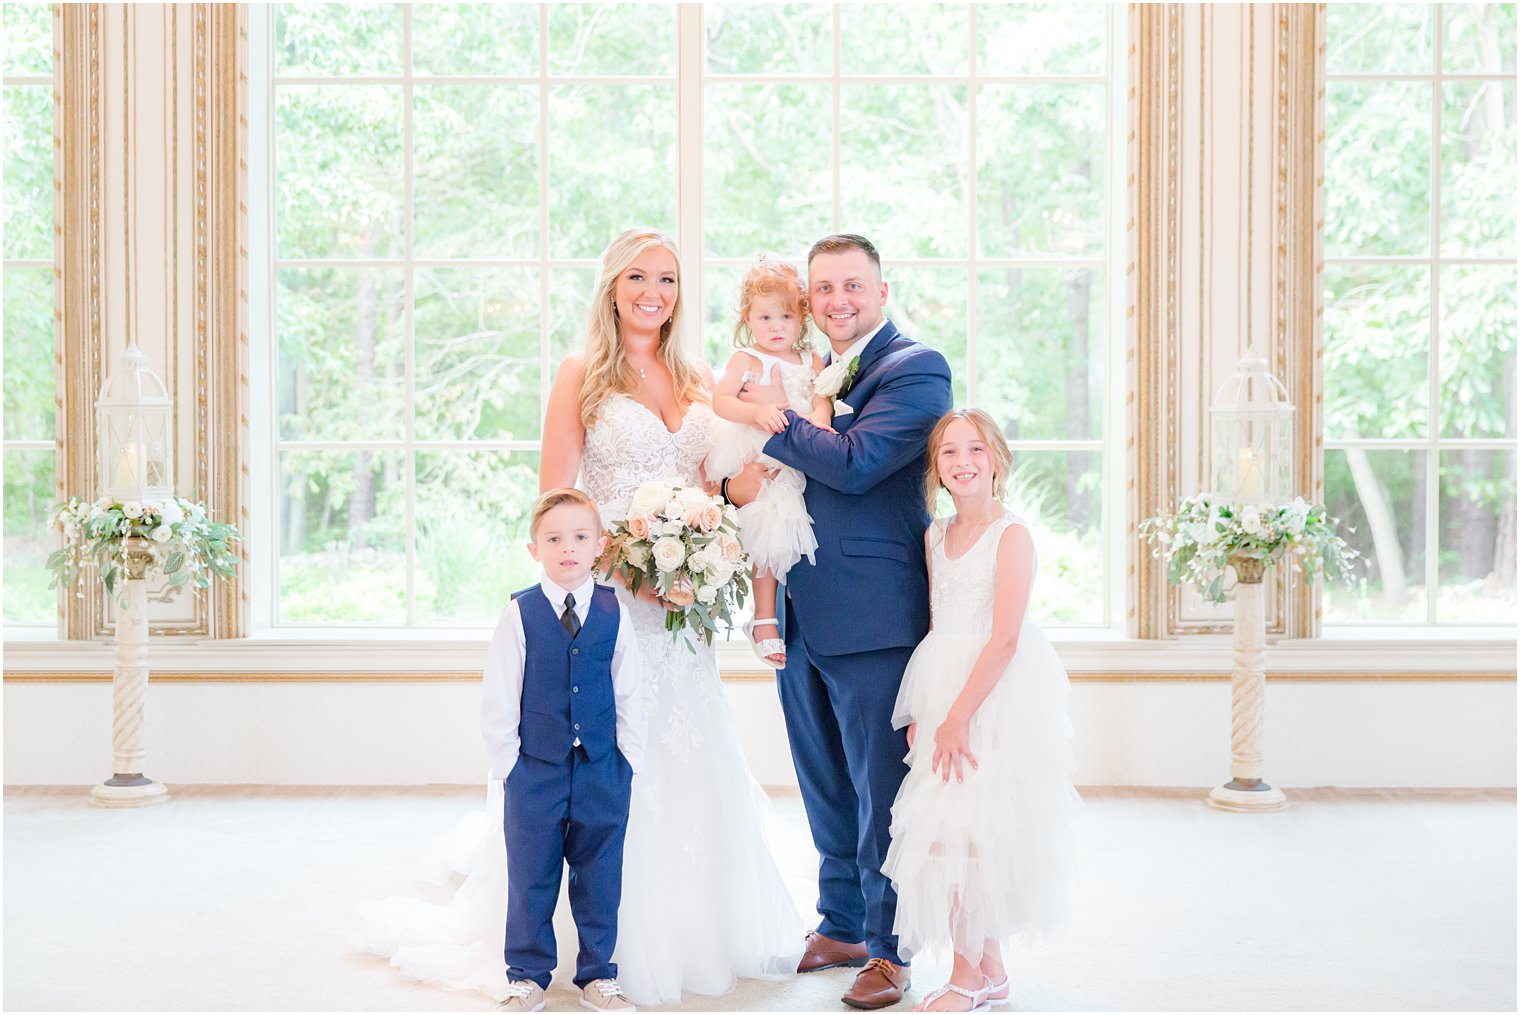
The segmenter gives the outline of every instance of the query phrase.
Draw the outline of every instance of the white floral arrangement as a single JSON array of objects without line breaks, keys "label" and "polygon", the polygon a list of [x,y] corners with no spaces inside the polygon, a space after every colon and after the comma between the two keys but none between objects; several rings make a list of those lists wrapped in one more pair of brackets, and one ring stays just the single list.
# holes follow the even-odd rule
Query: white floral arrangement
[{"label": "white floral arrangement", "polygon": [[50,521],[63,535],[64,545],[49,556],[46,566],[53,574],[52,588],[71,588],[83,568],[97,567],[108,592],[114,592],[125,568],[128,549],[145,549],[153,556],[150,569],[166,576],[172,591],[190,584],[202,589],[209,587],[212,575],[223,578],[234,577],[237,555],[233,544],[241,538],[233,524],[211,521],[205,506],[177,496],[161,501],[114,500],[106,496],[90,503],[75,497],[54,507]]},{"label": "white floral arrangement", "polygon": [[1191,583],[1199,587],[1203,596],[1213,602],[1224,602],[1224,571],[1233,558],[1250,558],[1269,564],[1285,557],[1308,583],[1320,572],[1334,581],[1350,581],[1358,554],[1335,530],[1339,520],[1329,518],[1324,506],[1310,503],[1300,496],[1285,504],[1252,504],[1203,494],[1182,500],[1176,513],[1148,518],[1141,525],[1142,536],[1154,545],[1153,556],[1169,560],[1168,578],[1172,584]]},{"label": "white floral arrangement", "polygon": [[672,477],[646,482],[633,491],[625,518],[611,522],[608,544],[598,564],[607,575],[618,572],[632,593],[648,586],[667,609],[664,626],[677,637],[687,628],[710,644],[720,621],[732,628],[732,611],[742,607],[749,592],[748,560],[738,536],[737,511],[717,497]]}]

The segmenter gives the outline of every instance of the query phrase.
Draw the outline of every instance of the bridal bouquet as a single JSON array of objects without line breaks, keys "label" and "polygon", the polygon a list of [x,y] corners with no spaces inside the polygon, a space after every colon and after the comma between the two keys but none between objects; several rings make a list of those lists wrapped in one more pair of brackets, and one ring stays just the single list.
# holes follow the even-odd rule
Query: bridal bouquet
[{"label": "bridal bouquet", "polygon": [[51,554],[46,565],[53,574],[52,587],[70,588],[83,567],[97,567],[109,594],[124,572],[127,551],[139,548],[153,555],[152,569],[161,571],[168,579],[171,591],[192,583],[198,588],[209,588],[211,575],[227,578],[235,576],[236,552],[232,544],[241,538],[233,524],[211,521],[204,506],[176,496],[162,501],[117,501],[105,496],[91,503],[75,497],[54,507],[51,522],[64,536],[64,546]]},{"label": "bridal bouquet", "polygon": [[631,593],[648,585],[667,608],[665,624],[675,637],[688,628],[710,644],[720,619],[730,628],[732,611],[743,606],[748,592],[748,560],[737,537],[738,523],[735,509],[716,497],[672,477],[644,483],[633,492],[625,518],[611,522],[608,544],[598,565],[608,575],[619,571]]},{"label": "bridal bouquet", "polygon": [[1168,558],[1171,584],[1196,583],[1206,600],[1224,602],[1224,569],[1235,558],[1251,558],[1270,564],[1285,556],[1308,582],[1320,571],[1333,580],[1349,581],[1358,553],[1340,537],[1324,506],[1311,504],[1300,496],[1285,504],[1248,504],[1204,494],[1182,500],[1176,513],[1148,518],[1141,525],[1142,536],[1154,545],[1154,556]]}]

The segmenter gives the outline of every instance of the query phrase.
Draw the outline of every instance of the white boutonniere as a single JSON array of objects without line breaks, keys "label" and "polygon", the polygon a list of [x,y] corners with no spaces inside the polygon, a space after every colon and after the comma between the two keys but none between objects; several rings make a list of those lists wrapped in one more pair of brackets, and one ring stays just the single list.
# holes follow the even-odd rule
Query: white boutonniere
[{"label": "white boutonniere", "polygon": [[859,368],[860,359],[858,355],[847,361],[835,361],[823,369],[818,375],[815,382],[815,391],[825,397],[837,399],[849,390]]}]

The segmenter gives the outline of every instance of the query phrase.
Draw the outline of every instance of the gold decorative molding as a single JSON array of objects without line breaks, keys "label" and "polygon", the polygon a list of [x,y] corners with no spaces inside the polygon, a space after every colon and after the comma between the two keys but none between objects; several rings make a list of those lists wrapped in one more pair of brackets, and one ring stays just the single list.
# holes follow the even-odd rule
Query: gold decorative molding
[{"label": "gold decorative molding", "polygon": [[[55,349],[57,448],[55,491],[59,500],[69,495],[94,497],[96,444],[93,406],[103,380],[102,225],[102,6],[95,4],[54,4],[55,195]],[[59,592],[60,633],[70,639],[86,639],[95,635],[105,599],[97,583],[81,582],[76,593]]]},{"label": "gold decorative molding", "polygon": [[[482,679],[480,671],[342,672],[297,672],[240,671],[234,672],[154,672],[149,675],[151,683],[264,683],[271,684],[302,683],[477,683]],[[1435,672],[1411,671],[1366,672],[1354,671],[1289,671],[1268,673],[1268,683],[1283,682],[1508,682],[1516,682],[1516,672],[1455,670]],[[1078,671],[1069,673],[1071,683],[1230,683],[1232,674],[1227,671]],[[3,674],[5,683],[110,683],[113,675],[108,671],[56,671],[52,672],[11,672]],[[721,681],[726,684],[774,683],[774,676],[747,671],[721,673]]]}]

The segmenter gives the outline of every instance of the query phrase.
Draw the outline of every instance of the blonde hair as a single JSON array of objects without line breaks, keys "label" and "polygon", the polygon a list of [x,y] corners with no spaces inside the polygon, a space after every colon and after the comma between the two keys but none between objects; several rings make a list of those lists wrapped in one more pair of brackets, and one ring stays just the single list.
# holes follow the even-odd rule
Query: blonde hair
[{"label": "blonde hair", "polygon": [[[581,422],[588,428],[594,423],[606,401],[614,393],[634,394],[639,384],[638,370],[629,361],[618,330],[618,315],[612,302],[618,278],[644,251],[663,246],[676,260],[679,281],[679,254],[672,238],[653,229],[635,228],[623,232],[603,251],[599,276],[584,329],[583,379],[579,395]],[[702,374],[685,355],[678,337],[681,308],[679,292],[670,317],[661,327],[656,356],[669,370],[678,403],[708,402],[708,386]]]},{"label": "blonde hair", "polygon": [[948,426],[957,419],[964,420],[972,425],[987,445],[993,461],[993,497],[1001,502],[1006,494],[1007,483],[1013,467],[1013,455],[997,424],[989,414],[978,408],[951,409],[936,422],[929,436],[924,490],[927,508],[930,514],[934,514],[939,491],[943,488],[937,469],[937,454]]},{"label": "blonde hair", "polygon": [[803,281],[795,268],[786,262],[761,254],[741,281],[737,323],[734,330],[733,343],[738,348],[753,347],[755,338],[746,320],[756,298],[780,296],[784,306],[795,313],[799,320],[800,330],[792,348],[800,353],[812,348],[808,322],[808,302]]},{"label": "blonde hair", "polygon": [[536,542],[537,531],[545,515],[554,508],[566,505],[578,505],[589,510],[595,522],[596,529],[600,532],[602,525],[599,510],[596,503],[589,495],[575,488],[562,487],[544,491],[533,503],[530,514],[530,541]]}]

